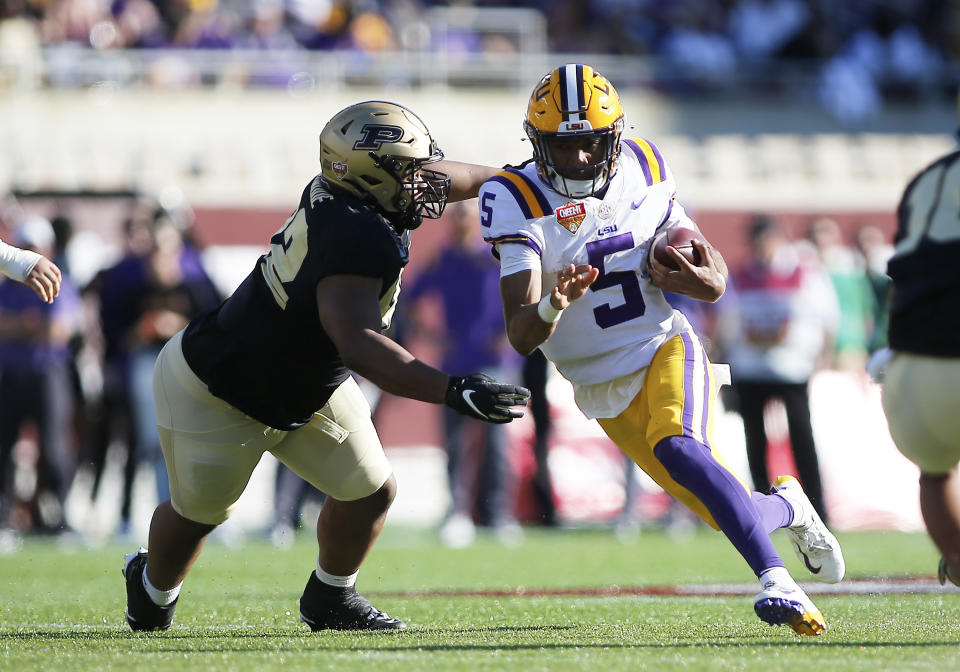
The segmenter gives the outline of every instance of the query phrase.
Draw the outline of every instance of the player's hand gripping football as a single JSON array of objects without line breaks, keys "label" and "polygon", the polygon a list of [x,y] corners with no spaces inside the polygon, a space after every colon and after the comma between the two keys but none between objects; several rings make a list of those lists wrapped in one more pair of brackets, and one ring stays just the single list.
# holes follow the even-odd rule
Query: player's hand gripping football
[{"label": "player's hand gripping football", "polygon": [[695,239],[691,242],[699,254],[700,264],[695,265],[675,249],[668,248],[679,267],[676,271],[661,263],[651,256],[649,260],[649,272],[652,283],[662,290],[685,295],[702,301],[713,302],[721,297],[726,288],[725,265],[718,253],[703,240]]},{"label": "player's hand gripping football", "polygon": [[504,424],[522,416],[524,412],[517,407],[525,407],[530,394],[526,388],[510,384],[499,383],[484,373],[476,373],[463,377],[451,376],[445,397],[445,404],[462,414],[495,424]]}]

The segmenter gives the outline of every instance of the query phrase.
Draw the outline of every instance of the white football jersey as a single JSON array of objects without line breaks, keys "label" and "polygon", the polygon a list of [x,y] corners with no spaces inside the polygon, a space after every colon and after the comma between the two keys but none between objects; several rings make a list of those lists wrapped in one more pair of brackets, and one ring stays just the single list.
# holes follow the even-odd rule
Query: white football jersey
[{"label": "white football jersey", "polygon": [[502,261],[501,277],[526,269],[541,271],[544,296],[555,284],[557,271],[570,265],[591,264],[601,272],[585,296],[573,302],[563,313],[552,336],[540,348],[575,387],[578,404],[589,417],[614,417],[624,410],[642,386],[642,377],[635,374],[649,365],[660,345],[679,331],[690,328],[685,318],[670,306],[659,289],[651,283],[647,271],[647,253],[655,232],[673,224],[696,228],[675,199],[676,186],[673,176],[655,145],[641,138],[623,139],[618,167],[602,198],[571,199],[549,189],[539,178],[533,161],[518,169],[508,169],[489,179],[480,190],[479,203],[484,239],[495,246]]}]

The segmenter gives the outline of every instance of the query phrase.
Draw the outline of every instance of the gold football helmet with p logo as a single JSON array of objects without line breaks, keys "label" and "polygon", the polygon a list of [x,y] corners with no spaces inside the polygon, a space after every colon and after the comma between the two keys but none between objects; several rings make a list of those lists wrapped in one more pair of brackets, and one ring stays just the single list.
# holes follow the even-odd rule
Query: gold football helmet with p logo
[{"label": "gold football helmet with p logo", "polygon": [[415,229],[425,218],[440,218],[449,196],[450,178],[442,172],[426,169],[426,165],[443,159],[443,153],[421,119],[406,107],[386,101],[366,101],[346,108],[332,117],[320,134],[321,173],[328,183],[361,198],[371,199],[379,210],[402,229]]},{"label": "gold football helmet with p logo", "polygon": [[[579,64],[567,64],[554,70],[540,80],[531,95],[524,123],[524,129],[533,146],[533,154],[540,177],[556,191],[571,198],[584,198],[594,194],[605,186],[614,173],[619,152],[619,143],[624,124],[624,116],[619,96],[610,82],[590,66]],[[570,139],[583,140],[595,162],[571,173],[558,167],[550,145]]]}]

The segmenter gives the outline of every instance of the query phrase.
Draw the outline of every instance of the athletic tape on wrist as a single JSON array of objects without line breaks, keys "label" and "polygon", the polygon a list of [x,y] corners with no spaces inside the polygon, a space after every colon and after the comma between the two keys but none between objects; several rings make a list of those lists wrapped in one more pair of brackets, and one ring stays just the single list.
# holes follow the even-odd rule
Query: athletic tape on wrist
[{"label": "athletic tape on wrist", "polygon": [[551,294],[548,294],[542,298],[538,304],[537,312],[541,319],[548,323],[554,323],[558,321],[564,309],[558,309],[554,307],[551,301]]},{"label": "athletic tape on wrist", "polygon": [[0,240],[0,272],[9,277],[20,282],[24,282],[27,276],[40,259],[41,255],[31,250],[24,250],[8,244]]}]

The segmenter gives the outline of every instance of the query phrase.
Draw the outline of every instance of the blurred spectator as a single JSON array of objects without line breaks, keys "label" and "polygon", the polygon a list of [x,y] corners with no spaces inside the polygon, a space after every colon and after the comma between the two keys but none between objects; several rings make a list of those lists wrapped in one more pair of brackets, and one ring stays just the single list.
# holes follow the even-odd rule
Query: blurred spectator
[{"label": "blurred spectator", "polygon": [[154,204],[139,203],[125,225],[125,252],[120,261],[99,273],[85,290],[98,304],[103,345],[103,387],[101,397],[93,408],[91,439],[87,451],[94,468],[95,477],[92,498],[97,497],[107,450],[117,439],[126,450],[120,518],[120,534],[128,532],[136,472],[141,465],[150,466],[154,472],[156,493],[161,502],[168,496],[168,486],[157,434],[152,391],[153,364],[162,345],[198,311],[216,304],[221,298],[202,266],[195,248],[185,243],[178,225]]},{"label": "blurred spectator", "polygon": [[131,399],[135,432],[134,448],[127,461],[133,465],[128,468],[123,510],[126,514],[121,521],[121,532],[127,527],[133,479],[139,466],[148,465],[153,472],[158,503],[170,497],[166,469],[160,446],[153,400],[153,373],[157,356],[165,343],[199,313],[220,303],[220,296],[204,271],[197,273],[191,262],[191,253],[186,251],[181,233],[169,217],[160,214],[151,225],[152,246],[146,258],[140,284],[131,288],[130,298],[137,316],[134,323],[124,336],[129,350],[129,390]]},{"label": "blurred spectator", "polygon": [[765,493],[771,482],[767,467],[767,436],[763,412],[771,400],[780,399],[786,408],[790,441],[799,480],[820,516],[826,520],[819,466],[811,423],[808,390],[809,379],[825,361],[825,353],[830,352],[839,317],[836,295],[824,273],[790,241],[778,222],[766,216],[757,216],[749,230],[751,253],[743,268],[733,274],[737,304],[722,312],[719,328],[732,371],[733,387],[744,426],[750,472],[755,488]]},{"label": "blurred spectator", "polygon": [[733,43],[723,29],[723,17],[716,11],[708,11],[698,6],[684,3],[678,3],[671,6],[671,29],[660,44],[660,53],[667,62],[660,74],[669,90],[675,93],[706,91],[722,89],[730,85],[737,66]]},{"label": "blurred spectator", "polygon": [[290,11],[291,30],[300,44],[309,49],[334,49],[342,44],[346,33],[349,17],[348,3],[343,1],[321,0],[291,0]]},{"label": "blurred spectator", "polygon": [[748,61],[755,61],[769,59],[777,56],[783,48],[802,32],[810,18],[810,10],[806,3],[801,0],[742,0],[732,4],[729,20],[729,29],[738,53]]},{"label": "blurred spectator", "polygon": [[552,429],[552,423],[546,390],[549,370],[548,360],[538,348],[524,359],[522,370],[522,385],[530,391],[529,412],[534,424],[533,451],[536,467],[532,482],[533,499],[536,508],[535,523],[550,527],[558,525],[558,521],[548,457],[549,441]]},{"label": "blurred spectator", "polygon": [[[430,295],[440,298],[444,314],[444,333],[435,335],[443,350],[442,368],[457,376],[478,370],[499,379],[504,378],[506,344],[499,300],[499,269],[480,235],[478,217],[474,207],[457,203],[446,210],[452,218],[453,241],[416,280],[409,293],[408,307]],[[448,460],[448,483],[452,504],[441,529],[441,541],[452,547],[463,547],[473,542],[474,522],[492,528],[503,541],[513,541],[519,533],[512,502],[512,474],[507,452],[509,446],[504,425],[475,422],[456,412],[444,409],[445,444]],[[478,475],[468,465],[470,435],[473,431],[483,436]],[[475,475],[478,481],[476,489],[472,483]]]},{"label": "blurred spectator", "polygon": [[[70,427],[75,400],[71,377],[71,354],[69,342],[79,328],[81,307],[78,293],[68,277],[63,276],[59,295],[53,303],[45,303],[27,286],[14,282],[0,282],[0,438],[0,526],[11,517],[13,526],[22,529],[57,532],[67,529],[63,508],[75,472],[76,452]],[[36,481],[32,510],[23,509],[13,510],[17,493],[13,491],[13,448],[30,422],[34,425],[37,440]],[[40,217],[29,217],[20,222],[14,232],[14,243],[50,258],[54,252],[55,236],[50,222]]]},{"label": "blurred spectator", "polygon": [[184,19],[176,28],[173,34],[173,42],[175,46],[202,49],[230,49],[236,41],[238,18],[235,14],[227,12],[196,11],[187,15]]},{"label": "blurred spectator", "polygon": [[863,371],[868,353],[869,339],[874,317],[874,295],[861,260],[853,248],[845,244],[838,223],[830,217],[818,217],[810,225],[808,237],[814,248],[821,265],[831,280],[840,307],[840,318],[834,342],[832,367],[850,371]]},{"label": "blurred spectator", "polygon": [[[821,0],[675,0],[667,4],[650,0],[522,0],[491,0],[451,3],[434,0],[183,0],[51,0],[47,2],[10,1],[0,13],[0,54],[12,54],[21,62],[20,81],[38,81],[42,58],[36,43],[69,49],[48,55],[48,81],[76,86],[84,78],[69,74],[73,48],[117,49],[177,46],[194,48],[249,49],[272,53],[246,80],[255,85],[289,86],[291,76],[304,71],[302,58],[290,56],[297,50],[351,50],[358,59],[349,63],[349,73],[375,67],[365,53],[430,48],[435,53],[482,54],[490,60],[517,50],[504,35],[464,26],[431,36],[427,11],[453,4],[477,9],[528,8],[541,12],[546,20],[548,48],[558,53],[580,52],[660,56],[653,64],[660,82],[675,94],[725,93],[733,89],[778,93],[784,63],[791,62],[791,72],[804,72],[816,79],[817,96],[824,107],[843,124],[858,125],[878,111],[887,98],[916,98],[951,86],[949,64],[955,52],[954,5],[940,0],[855,0],[834,4]],[[188,59],[178,59],[167,53],[150,63],[148,81],[195,85],[237,80],[235,66],[202,78]],[[379,75],[398,81],[410,75],[389,68]],[[103,67],[125,67],[115,61]]]},{"label": "blurred spectator", "polygon": [[[129,386],[129,349],[125,335],[136,322],[135,288],[142,283],[146,259],[151,247],[150,214],[142,208],[137,208],[128,220],[124,222],[124,250],[118,262],[98,272],[84,290],[84,294],[96,304],[99,320],[99,336],[102,342],[102,386],[99,398],[90,400],[88,420],[91,426],[88,445],[84,448],[85,458],[93,469],[92,501],[98,497],[109,448],[117,440],[127,452],[124,483],[132,483],[134,462],[132,455],[136,440]],[[129,518],[129,497],[125,495],[121,511],[121,521]],[[125,487],[125,493],[129,494],[129,488]]]},{"label": "blurred spectator", "polygon": [[291,30],[285,24],[285,12],[282,0],[253,0],[246,28],[234,43],[237,48],[262,52],[261,56],[248,64],[247,83],[257,86],[289,86],[295,74],[305,69],[302,59],[292,54],[302,49]]},{"label": "blurred spectator", "polygon": [[[891,0],[885,2],[867,3],[845,36],[845,41],[835,53],[822,55],[828,59],[823,69],[819,87],[821,100],[827,109],[843,123],[858,124],[873,115],[880,109],[885,96],[913,97],[930,92],[943,78],[945,71],[945,55],[938,47],[943,28],[935,28],[936,22],[946,20],[944,3],[908,3]],[[934,4],[941,4],[940,9],[934,9]]]},{"label": "blurred spectator", "polygon": [[387,51],[397,48],[392,28],[383,15],[373,11],[363,11],[350,20],[348,29],[349,41],[349,46],[360,51],[369,52],[378,52]]},{"label": "blurred spectator", "polygon": [[894,252],[894,246],[887,241],[885,234],[876,226],[864,225],[856,232],[856,248],[862,258],[873,297],[873,312],[868,345],[868,349],[871,354],[887,345],[887,334],[889,319],[889,301],[888,297],[891,281],[886,269],[888,263]]}]

